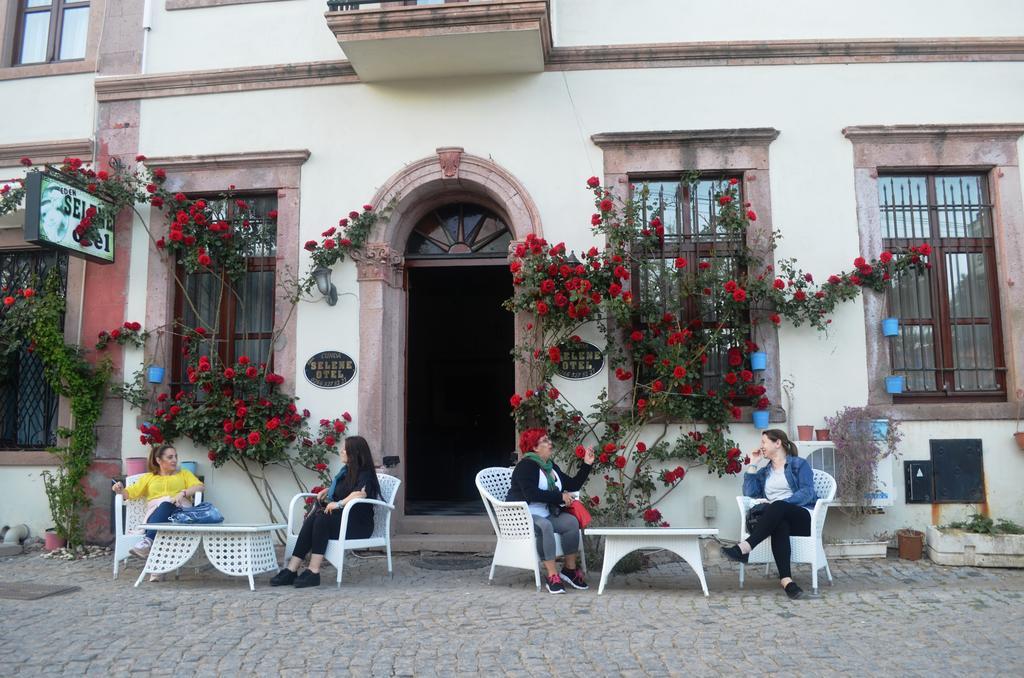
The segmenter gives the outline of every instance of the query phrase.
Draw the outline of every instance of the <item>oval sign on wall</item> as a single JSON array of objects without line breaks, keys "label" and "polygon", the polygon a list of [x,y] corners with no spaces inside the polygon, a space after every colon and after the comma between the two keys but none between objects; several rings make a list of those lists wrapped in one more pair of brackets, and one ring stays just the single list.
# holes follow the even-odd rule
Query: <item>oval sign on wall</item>
[{"label": "oval sign on wall", "polygon": [[595,345],[584,341],[580,342],[569,342],[559,347],[561,351],[561,360],[555,372],[566,379],[577,380],[587,379],[596,375],[603,369],[605,360],[603,352]]},{"label": "oval sign on wall", "polygon": [[331,389],[342,387],[352,380],[356,371],[356,366],[354,360],[346,354],[338,351],[324,351],[314,355],[306,361],[304,372],[308,381],[319,388]]}]

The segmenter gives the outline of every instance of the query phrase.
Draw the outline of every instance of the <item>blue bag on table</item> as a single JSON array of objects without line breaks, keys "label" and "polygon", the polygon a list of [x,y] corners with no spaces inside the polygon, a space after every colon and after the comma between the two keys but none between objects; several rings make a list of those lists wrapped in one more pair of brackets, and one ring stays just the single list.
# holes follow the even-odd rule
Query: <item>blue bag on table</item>
[{"label": "blue bag on table", "polygon": [[184,508],[169,517],[169,521],[182,524],[203,524],[220,523],[225,520],[217,508],[209,502],[204,501],[193,507]]}]

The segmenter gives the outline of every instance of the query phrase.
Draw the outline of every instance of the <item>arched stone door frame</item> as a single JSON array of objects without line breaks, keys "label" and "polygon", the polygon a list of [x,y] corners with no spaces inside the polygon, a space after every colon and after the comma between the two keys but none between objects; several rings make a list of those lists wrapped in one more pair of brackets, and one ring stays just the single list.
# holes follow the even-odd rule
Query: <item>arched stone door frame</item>
[{"label": "arched stone door frame", "polygon": [[[379,223],[371,234],[364,252],[357,257],[359,292],[360,377],[358,386],[359,430],[368,441],[378,461],[385,456],[401,457],[395,474],[403,480],[403,490],[396,499],[398,523],[404,518],[406,390],[407,295],[404,286],[404,254],[407,241],[419,219],[431,209],[453,202],[475,202],[492,210],[503,219],[513,234],[513,247],[530,233],[543,236],[539,211],[522,184],[508,171],[488,159],[465,153],[462,148],[438,148],[436,155],[413,162],[392,176],[374,196],[373,205],[379,209],[391,204],[392,209],[387,220]],[[515,324],[515,345],[527,341],[526,320],[517,317]],[[528,374],[517,364],[515,378],[517,392],[526,389]]]}]

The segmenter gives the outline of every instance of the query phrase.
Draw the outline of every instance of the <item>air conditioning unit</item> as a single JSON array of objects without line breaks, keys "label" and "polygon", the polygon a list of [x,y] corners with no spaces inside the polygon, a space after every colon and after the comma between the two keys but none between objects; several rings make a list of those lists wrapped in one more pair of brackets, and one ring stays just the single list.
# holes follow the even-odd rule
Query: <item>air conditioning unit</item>
[{"label": "air conditioning unit", "polygon": [[[834,443],[827,441],[802,441],[797,443],[799,456],[807,460],[813,469],[824,471],[836,478],[838,470],[842,463],[842,455],[837,453]],[[881,459],[876,467],[873,490],[867,497],[870,501],[869,505],[875,507],[890,507],[894,505],[895,495],[893,464],[893,458],[891,455]]]}]

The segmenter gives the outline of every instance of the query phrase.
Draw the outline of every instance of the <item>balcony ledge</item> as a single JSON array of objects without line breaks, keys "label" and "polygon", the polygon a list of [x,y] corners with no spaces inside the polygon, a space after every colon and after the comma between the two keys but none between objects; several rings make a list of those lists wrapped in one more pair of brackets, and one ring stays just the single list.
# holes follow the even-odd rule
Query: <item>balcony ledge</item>
[{"label": "balcony ledge", "polygon": [[548,0],[492,0],[481,2],[418,6],[396,6],[350,11],[328,11],[325,16],[328,25],[361,81],[366,82],[498,74],[537,73],[543,71],[552,45]]}]

